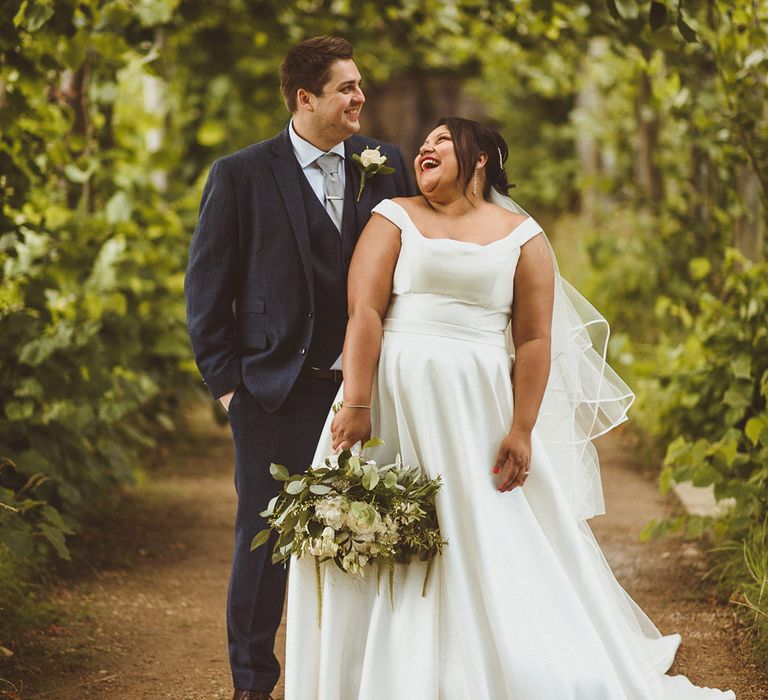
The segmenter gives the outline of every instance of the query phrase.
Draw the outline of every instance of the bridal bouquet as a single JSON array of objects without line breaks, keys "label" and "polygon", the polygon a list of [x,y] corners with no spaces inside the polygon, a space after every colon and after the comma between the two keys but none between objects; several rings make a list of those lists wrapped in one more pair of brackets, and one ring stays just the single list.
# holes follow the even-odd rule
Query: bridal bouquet
[{"label": "bridal bouquet", "polygon": [[434,559],[446,542],[440,535],[435,506],[435,495],[441,485],[440,478],[428,479],[421,467],[404,465],[399,456],[394,463],[382,466],[364,457],[364,449],[384,443],[376,438],[365,443],[359,457],[348,450],[326,457],[321,466],[308,468],[304,473],[291,476],[283,465],[271,464],[272,477],[284,483],[282,493],[271,500],[262,515],[268,519],[269,526],[252,539],[251,550],[266,544],[273,530],[278,534],[272,557],[273,563],[286,562],[293,556],[312,555],[315,560],[320,606],[320,563],[332,560],[341,570],[350,574],[362,575],[367,567],[377,566],[377,582],[383,570],[388,570],[390,599],[393,603],[394,563],[409,563],[413,556],[428,563],[421,595],[425,594]]}]

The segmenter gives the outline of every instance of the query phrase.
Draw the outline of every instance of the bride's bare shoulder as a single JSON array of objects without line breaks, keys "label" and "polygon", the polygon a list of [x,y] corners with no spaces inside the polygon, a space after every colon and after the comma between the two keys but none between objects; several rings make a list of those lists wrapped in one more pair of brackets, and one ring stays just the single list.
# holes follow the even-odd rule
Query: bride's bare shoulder
[{"label": "bride's bare shoulder", "polygon": [[419,196],[414,196],[410,197],[398,197],[392,198],[392,201],[400,206],[410,214],[418,210],[423,207],[423,197]]},{"label": "bride's bare shoulder", "polygon": [[527,215],[510,211],[496,204],[489,203],[491,210],[489,212],[500,225],[508,226],[511,230],[522,223],[529,218]]}]

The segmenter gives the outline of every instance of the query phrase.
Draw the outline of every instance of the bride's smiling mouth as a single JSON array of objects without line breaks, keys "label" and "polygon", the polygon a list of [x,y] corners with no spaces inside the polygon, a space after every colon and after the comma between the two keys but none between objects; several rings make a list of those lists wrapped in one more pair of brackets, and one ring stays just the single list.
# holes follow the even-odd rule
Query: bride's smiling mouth
[{"label": "bride's smiling mouth", "polygon": [[424,156],[420,161],[419,165],[422,172],[426,170],[430,170],[435,168],[439,166],[440,162],[435,158],[431,156]]}]

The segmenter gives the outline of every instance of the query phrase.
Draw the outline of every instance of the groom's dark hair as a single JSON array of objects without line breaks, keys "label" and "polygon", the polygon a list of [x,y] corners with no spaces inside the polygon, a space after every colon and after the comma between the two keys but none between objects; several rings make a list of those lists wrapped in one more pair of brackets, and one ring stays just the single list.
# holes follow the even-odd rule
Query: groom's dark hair
[{"label": "groom's dark hair", "polygon": [[287,54],[281,66],[280,79],[280,88],[289,111],[293,113],[297,111],[297,90],[301,88],[316,95],[320,95],[328,79],[331,67],[337,61],[353,58],[353,46],[346,40],[339,37],[323,35],[307,39],[294,46]]}]

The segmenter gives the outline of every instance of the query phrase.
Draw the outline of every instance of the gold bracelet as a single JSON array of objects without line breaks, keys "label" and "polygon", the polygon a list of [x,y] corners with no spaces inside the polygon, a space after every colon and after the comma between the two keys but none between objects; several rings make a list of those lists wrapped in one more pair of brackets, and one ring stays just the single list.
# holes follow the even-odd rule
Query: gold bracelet
[{"label": "gold bracelet", "polygon": [[342,403],[342,407],[354,408],[363,409],[369,409],[372,407],[369,405],[357,405]]}]

